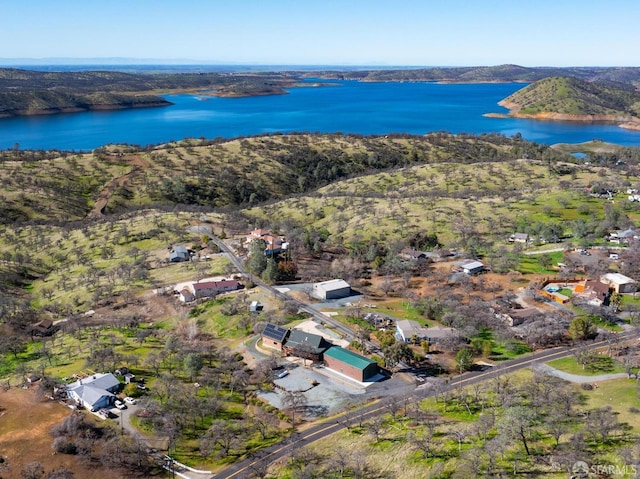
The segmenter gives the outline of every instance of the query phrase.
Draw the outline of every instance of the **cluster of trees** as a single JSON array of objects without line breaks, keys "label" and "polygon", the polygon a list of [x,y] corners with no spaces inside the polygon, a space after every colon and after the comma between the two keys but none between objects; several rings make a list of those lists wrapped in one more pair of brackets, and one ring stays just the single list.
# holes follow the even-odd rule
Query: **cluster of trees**
[{"label": "cluster of trees", "polygon": [[[140,474],[149,474],[158,470],[158,465],[151,460],[145,443],[128,435],[124,435],[111,423],[98,424],[88,420],[84,414],[74,413],[55,426],[50,432],[53,437],[52,448],[55,453],[76,455],[87,465],[98,460],[105,468],[113,470],[126,468]],[[35,476],[36,477],[52,479],[48,476]]]},{"label": "cluster of trees", "polygon": [[[424,473],[455,478],[496,477],[514,474],[537,474],[569,472],[576,461],[598,462],[603,460],[603,450],[607,453],[608,460],[632,464],[638,461],[640,452],[628,425],[620,422],[617,414],[609,407],[587,409],[575,388],[562,380],[536,372],[530,379],[519,381],[509,376],[500,376],[490,381],[462,389],[442,382],[434,382],[435,400],[421,402],[407,396],[390,397],[384,404],[385,411],[380,416],[364,421],[356,417],[345,417],[352,434],[368,435],[369,445],[361,441],[360,446],[344,457],[339,443],[334,445],[330,456],[321,455],[316,449],[296,451],[290,458],[285,468],[291,478],[342,477],[346,470],[355,477],[377,478],[381,472],[375,465],[381,447],[397,448],[398,442],[404,445]],[[469,419],[464,421],[457,419],[461,415]]]}]

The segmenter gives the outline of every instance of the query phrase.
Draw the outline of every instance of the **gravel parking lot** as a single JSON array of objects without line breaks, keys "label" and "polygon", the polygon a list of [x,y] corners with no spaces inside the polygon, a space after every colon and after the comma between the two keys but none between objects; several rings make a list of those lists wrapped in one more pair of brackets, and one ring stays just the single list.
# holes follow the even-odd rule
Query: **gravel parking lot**
[{"label": "gravel parking lot", "polygon": [[334,379],[318,372],[315,368],[308,368],[291,362],[287,367],[289,374],[283,378],[273,380],[277,387],[274,391],[262,392],[258,395],[275,407],[280,409],[284,407],[282,400],[285,391],[303,391],[307,402],[301,415],[306,419],[315,419],[322,416],[333,414],[350,404],[361,402],[367,389],[358,386],[349,384],[345,381]]}]

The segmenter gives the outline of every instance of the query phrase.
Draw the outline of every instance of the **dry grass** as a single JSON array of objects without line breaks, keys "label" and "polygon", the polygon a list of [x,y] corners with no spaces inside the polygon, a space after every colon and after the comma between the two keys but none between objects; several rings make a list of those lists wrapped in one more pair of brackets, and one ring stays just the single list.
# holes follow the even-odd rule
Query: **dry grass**
[{"label": "dry grass", "polygon": [[5,479],[18,479],[23,477],[20,473],[23,467],[30,462],[35,461],[40,462],[47,472],[65,467],[73,471],[76,478],[109,479],[118,479],[126,477],[117,471],[103,469],[99,463],[83,464],[76,455],[54,454],[51,446],[53,439],[48,433],[54,425],[60,422],[71,413],[70,409],[54,401],[38,402],[33,388],[28,390],[14,389],[4,392],[0,391],[0,454],[6,459],[8,468],[0,470],[1,477]]}]

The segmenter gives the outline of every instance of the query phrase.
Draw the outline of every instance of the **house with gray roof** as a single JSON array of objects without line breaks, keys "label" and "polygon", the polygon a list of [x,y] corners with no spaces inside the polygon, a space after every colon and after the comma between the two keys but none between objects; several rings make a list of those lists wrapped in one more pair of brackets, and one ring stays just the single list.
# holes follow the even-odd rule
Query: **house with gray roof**
[{"label": "house with gray roof", "polygon": [[67,394],[68,398],[75,400],[77,404],[93,412],[102,408],[106,408],[111,406],[115,400],[115,393],[120,387],[120,382],[114,375],[110,373],[104,374],[97,374],[80,379],[72,383],[67,386]]},{"label": "house with gray roof", "polygon": [[190,254],[187,248],[183,245],[177,245],[173,247],[169,256],[169,262],[182,262],[190,260]]},{"label": "house with gray roof", "polygon": [[322,336],[306,332],[301,330],[293,329],[285,343],[283,349],[286,355],[290,356],[294,356],[315,361],[320,361],[325,350],[331,346]]}]

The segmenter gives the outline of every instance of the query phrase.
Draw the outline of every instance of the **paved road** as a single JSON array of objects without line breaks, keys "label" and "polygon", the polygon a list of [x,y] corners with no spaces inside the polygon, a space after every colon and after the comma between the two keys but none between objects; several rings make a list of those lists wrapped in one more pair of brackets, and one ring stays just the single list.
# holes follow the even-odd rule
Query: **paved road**
[{"label": "paved road", "polygon": [[[236,479],[247,478],[264,463],[271,463],[290,454],[294,451],[360,421],[365,421],[386,412],[384,402],[377,402],[360,410],[346,420],[328,422],[317,424],[297,433],[288,439],[263,450],[259,453],[225,469],[211,478],[213,479]],[[576,347],[560,347],[527,356],[509,361],[485,371],[467,373],[451,378],[441,390],[450,390],[482,382],[511,372],[530,367],[536,368],[543,363],[572,355]],[[411,396],[412,400],[419,400],[436,395],[435,386],[426,385],[415,388]],[[579,346],[582,348],[593,349],[610,345],[609,339]],[[618,341],[623,341],[636,337],[633,332],[617,334]]]},{"label": "paved road", "polygon": [[[294,303],[298,306],[299,310],[308,314],[316,321],[320,323],[324,323],[340,333],[348,341],[354,340],[353,331],[348,327],[315,309],[307,304],[295,299],[267,284],[259,278],[247,271],[242,262],[226,244],[212,233],[211,227],[204,225],[201,225],[190,228],[190,231],[197,234],[207,234],[213,242],[217,244],[220,250],[224,252],[240,274],[251,280],[254,284],[262,288],[281,300]],[[377,347],[372,343],[367,345],[370,351],[376,351]]]}]

